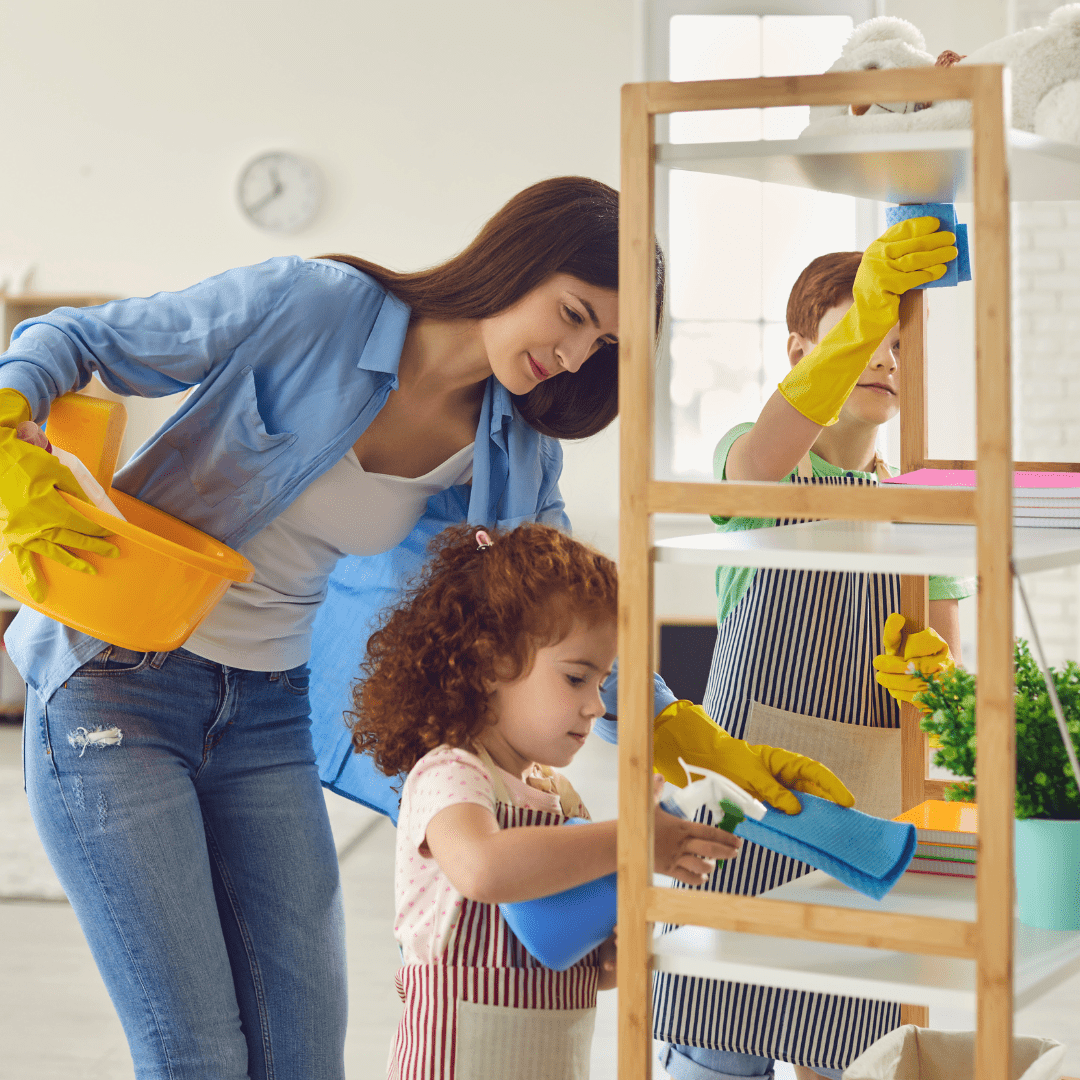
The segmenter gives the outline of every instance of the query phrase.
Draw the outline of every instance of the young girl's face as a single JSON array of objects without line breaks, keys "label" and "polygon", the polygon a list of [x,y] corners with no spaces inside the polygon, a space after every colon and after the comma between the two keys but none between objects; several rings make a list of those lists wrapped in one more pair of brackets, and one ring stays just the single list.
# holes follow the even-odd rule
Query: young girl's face
[{"label": "young girl's face", "polygon": [[513,774],[524,775],[534,763],[556,767],[568,765],[591,731],[593,720],[605,712],[598,690],[611,670],[617,651],[617,633],[614,621],[590,626],[576,620],[569,634],[554,645],[538,649],[531,670],[514,681],[498,681],[490,699],[493,722],[480,739],[497,764]]}]

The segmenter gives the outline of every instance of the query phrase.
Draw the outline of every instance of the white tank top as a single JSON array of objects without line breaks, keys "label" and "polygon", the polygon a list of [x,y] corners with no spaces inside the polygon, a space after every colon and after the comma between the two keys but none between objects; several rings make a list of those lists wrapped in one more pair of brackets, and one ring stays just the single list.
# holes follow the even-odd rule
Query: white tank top
[{"label": "white tank top", "polygon": [[344,555],[374,555],[394,548],[414,529],[432,495],[471,479],[473,452],[472,443],[422,477],[406,478],[364,471],[351,447],[345,457],[310,485],[283,512],[239,549],[256,567],[253,582],[233,584],[216,607],[186,642],[184,648],[217,663],[255,671],[281,671],[295,667],[309,660],[312,622],[326,592],[327,580],[337,561]]}]

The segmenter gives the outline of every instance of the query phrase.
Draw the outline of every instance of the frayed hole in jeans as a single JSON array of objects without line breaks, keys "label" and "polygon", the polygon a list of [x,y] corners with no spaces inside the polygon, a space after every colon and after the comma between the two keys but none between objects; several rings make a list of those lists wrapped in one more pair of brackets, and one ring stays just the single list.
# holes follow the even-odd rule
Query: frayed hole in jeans
[{"label": "frayed hole in jeans", "polygon": [[88,747],[93,746],[102,749],[111,746],[119,746],[123,738],[123,732],[117,727],[104,728],[100,725],[92,730],[81,726],[68,734],[67,738],[70,746],[74,749],[80,750],[79,758],[84,755]]}]

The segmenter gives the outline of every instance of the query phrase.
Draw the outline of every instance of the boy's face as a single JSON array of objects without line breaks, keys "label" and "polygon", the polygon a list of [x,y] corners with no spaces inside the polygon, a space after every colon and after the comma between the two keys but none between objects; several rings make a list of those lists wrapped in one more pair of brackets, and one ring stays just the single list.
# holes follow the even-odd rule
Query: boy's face
[{"label": "boy's face", "polygon": [[[895,323],[871,358],[857,385],[841,409],[841,416],[878,427],[895,417],[900,411],[898,392],[899,325]],[[819,323],[815,342],[793,332],[788,339],[789,361],[793,366],[813,349],[816,343],[837,325],[853,304],[851,300],[826,310]]]}]

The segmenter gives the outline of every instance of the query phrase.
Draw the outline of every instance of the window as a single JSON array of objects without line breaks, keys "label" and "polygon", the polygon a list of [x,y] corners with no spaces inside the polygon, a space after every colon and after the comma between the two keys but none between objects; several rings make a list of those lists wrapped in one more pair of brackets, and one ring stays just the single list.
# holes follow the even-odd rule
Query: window
[{"label": "window", "polygon": [[[875,223],[874,213],[847,197],[717,175],[670,170],[659,174],[657,197],[658,228],[669,257],[670,287],[661,383],[668,388],[658,393],[658,474],[685,479],[711,478],[711,454],[719,438],[736,423],[753,420],[788,368],[786,353],[786,300],[792,284],[808,261],[824,252],[863,248]],[[673,81],[822,73],[835,61],[855,22],[850,14],[777,15],[700,13],[701,3],[694,13],[672,13],[672,4],[656,6],[668,19],[652,22],[666,38],[666,71],[655,76]],[[809,121],[809,107],[675,114],[658,127],[658,139],[686,143],[796,138]],[[659,60],[658,42],[653,40],[649,52]]]}]

